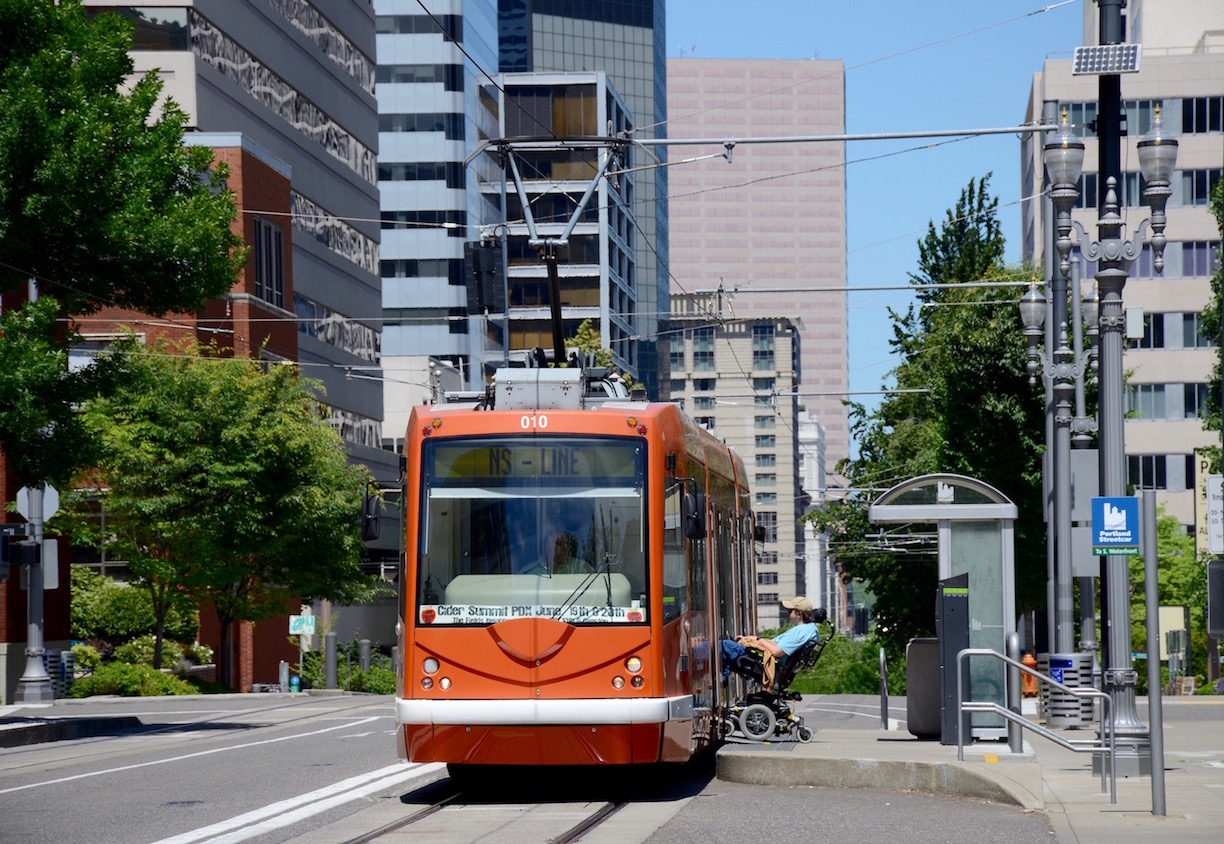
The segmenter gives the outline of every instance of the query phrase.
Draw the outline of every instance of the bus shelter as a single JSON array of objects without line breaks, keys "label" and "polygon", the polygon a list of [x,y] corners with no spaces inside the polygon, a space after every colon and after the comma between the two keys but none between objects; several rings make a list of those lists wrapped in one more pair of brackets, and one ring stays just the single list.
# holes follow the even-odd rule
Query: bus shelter
[{"label": "bus shelter", "polygon": [[[976,478],[941,472],[909,479],[888,490],[868,508],[868,520],[873,523],[936,524],[940,582],[961,574],[968,576],[968,648],[988,648],[1005,655],[1007,635],[1015,630],[1014,523],[1018,513],[1016,505],[994,487]],[[1005,707],[1004,688],[1005,664],[999,660],[976,658],[969,665],[970,692],[974,700],[992,700]],[[979,738],[1005,738],[1006,727],[998,716],[975,716],[972,733]],[[944,686],[949,689],[955,688],[956,665],[942,665]]]}]

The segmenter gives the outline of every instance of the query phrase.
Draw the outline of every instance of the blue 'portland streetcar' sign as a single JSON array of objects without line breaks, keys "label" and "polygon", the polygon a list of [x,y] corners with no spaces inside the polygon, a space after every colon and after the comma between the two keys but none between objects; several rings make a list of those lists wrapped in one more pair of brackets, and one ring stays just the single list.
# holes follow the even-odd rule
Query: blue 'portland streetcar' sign
[{"label": "blue 'portland streetcar' sign", "polygon": [[1094,497],[1091,501],[1093,554],[1097,556],[1132,555],[1139,555],[1139,500],[1134,497]]}]

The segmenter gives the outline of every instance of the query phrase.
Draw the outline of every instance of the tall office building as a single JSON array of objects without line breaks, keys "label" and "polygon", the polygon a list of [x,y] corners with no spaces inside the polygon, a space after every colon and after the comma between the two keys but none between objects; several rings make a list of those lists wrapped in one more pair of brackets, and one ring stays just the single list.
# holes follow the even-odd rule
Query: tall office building
[{"label": "tall office building", "polygon": [[[1202,428],[1207,393],[1219,387],[1210,380],[1219,338],[1202,336],[1198,315],[1210,299],[1210,279],[1219,264],[1220,232],[1208,206],[1209,192],[1221,180],[1224,158],[1224,6],[1185,0],[1132,0],[1127,7],[1125,42],[1142,44],[1140,71],[1120,75],[1125,112],[1118,197],[1126,237],[1151,213],[1143,197],[1135,143],[1147,132],[1158,107],[1166,130],[1178,135],[1179,150],[1168,208],[1163,275],[1155,274],[1150,242],[1131,268],[1124,290],[1124,307],[1142,310],[1142,335],[1127,339],[1123,365],[1127,372],[1125,436],[1129,484],[1136,489],[1156,489],[1158,500],[1185,525],[1195,524],[1196,448],[1219,443],[1218,434]],[[1098,107],[1098,76],[1072,74],[1071,57],[1048,59],[1034,79],[1026,121],[1065,112],[1087,147],[1074,218],[1097,241],[1098,145],[1092,126]],[[1047,255],[1048,205],[1029,200],[1022,213],[1024,260],[1047,265],[1057,257]],[[1022,196],[1040,195],[1043,187],[1042,139],[1032,134],[1022,142]],[[1083,45],[1097,44],[1099,31],[1096,3],[1085,3]],[[1080,265],[1082,279],[1091,280],[1097,270],[1075,246],[1071,258]]]},{"label": "tall office building", "polygon": [[[804,509],[797,449],[800,443],[799,401],[795,394],[800,377],[801,344],[797,325],[787,316],[733,318],[723,307],[717,294],[671,294],[672,330],[668,345],[672,396],[697,422],[732,448],[745,460],[756,522],[761,534],[756,557],[756,590],[758,626],[763,629],[781,626],[787,618],[779,602],[800,593],[812,596],[814,568],[808,564],[803,533],[796,522]],[[812,431],[804,431],[804,442],[819,450],[808,441]]]},{"label": "tall office building", "polygon": [[[665,137],[667,110],[664,0],[610,0],[606,2],[577,3],[570,0],[499,0],[500,68],[503,73],[606,72],[613,88],[620,93],[635,124],[634,139]],[[668,192],[666,168],[658,167],[636,175],[636,196],[631,200],[637,230],[630,254],[638,270],[631,281],[636,299],[635,337],[628,347],[629,368],[652,398],[666,397],[666,350],[660,358],[658,338],[667,332],[669,279],[667,211]],[[639,164],[666,156],[660,147],[637,155]]]},{"label": "tall office building", "polygon": [[[843,402],[848,387],[846,281],[845,148],[842,142],[794,143],[760,145],[740,144],[727,157],[670,167],[671,268],[674,293],[724,289],[730,311],[738,318],[786,314],[796,321],[803,342],[799,402],[816,416],[825,431],[827,470],[849,454],[848,420]],[[668,60],[669,137],[673,139],[835,135],[845,132],[844,68],[840,61],[743,60],[682,58]],[[722,150],[678,148],[686,156]]]},{"label": "tall office building", "polygon": [[501,184],[501,172],[494,157],[478,153],[482,142],[499,136],[499,91],[493,80],[498,71],[496,0],[437,0],[424,7],[415,0],[375,0],[379,156],[378,175],[382,212],[381,254],[385,436],[388,442],[401,441],[411,406],[432,390],[431,367],[441,360],[456,368],[469,386],[482,384],[481,360],[486,349],[502,347],[504,325],[469,317],[463,246],[505,219],[488,186]]},{"label": "tall office building", "polygon": [[275,279],[259,288],[263,307],[297,323],[297,357],[304,374],[323,382],[325,402],[354,459],[368,464],[379,478],[391,484],[397,476],[396,462],[381,451],[382,398],[379,367],[381,298],[378,271],[377,115],[374,94],[374,15],[368,0],[184,0],[173,5],[136,5],[115,0],[89,0],[92,10],[116,10],[136,22],[136,40],[131,54],[138,74],[157,69],[167,94],[185,110],[190,132],[217,133],[255,151],[284,171],[289,181],[289,214],[249,211],[254,218],[257,253],[279,252],[283,259],[268,264],[273,275],[291,266],[292,295],[285,297]]},{"label": "tall office building", "polygon": [[608,131],[621,136],[633,127],[631,114],[604,72],[503,74],[499,79],[504,93],[502,138],[541,138],[507,151],[507,164],[518,176],[506,187],[506,244],[509,345],[512,350],[554,349],[549,270],[532,239],[559,238],[574,222],[556,266],[563,338],[571,338],[588,319],[617,367],[634,374],[636,325],[639,317],[634,281],[639,275],[633,247],[637,231],[633,200],[638,182],[633,171],[633,149],[605,143]]}]

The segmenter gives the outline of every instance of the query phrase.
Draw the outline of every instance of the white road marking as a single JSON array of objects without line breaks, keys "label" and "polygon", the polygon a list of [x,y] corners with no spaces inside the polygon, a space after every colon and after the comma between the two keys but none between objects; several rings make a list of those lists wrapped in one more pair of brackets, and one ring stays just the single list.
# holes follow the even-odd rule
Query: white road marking
[{"label": "white road marking", "polygon": [[337,725],[309,732],[206,750],[165,759],[97,771],[4,789],[0,789],[0,795],[51,785],[141,768],[181,761],[219,753],[310,737],[321,734],[349,728],[381,719],[378,715],[353,722]]},{"label": "white road marking", "polygon": [[345,780],[315,791],[284,800],[215,824],[155,842],[155,844],[194,844],[201,841],[207,844],[235,844],[303,820],[363,796],[409,781],[426,776],[445,767],[442,763],[407,765],[400,763]]}]

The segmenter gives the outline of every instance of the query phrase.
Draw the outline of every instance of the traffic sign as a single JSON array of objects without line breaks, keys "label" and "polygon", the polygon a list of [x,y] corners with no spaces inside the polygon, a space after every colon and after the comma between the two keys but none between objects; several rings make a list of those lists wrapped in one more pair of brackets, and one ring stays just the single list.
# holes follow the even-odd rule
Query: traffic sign
[{"label": "traffic sign", "polygon": [[1092,502],[1092,536],[1093,554],[1097,556],[1132,555],[1139,555],[1139,502],[1136,497],[1093,497]]},{"label": "traffic sign", "polygon": [[[41,517],[44,522],[50,518],[58,511],[59,503],[59,492],[49,484],[43,484],[41,488],[42,498],[42,512]],[[31,505],[31,495],[35,495],[40,491],[40,487],[23,486],[17,493],[17,508],[19,513],[29,521],[32,510]]]},{"label": "traffic sign", "polygon": [[311,615],[290,615],[289,620],[289,631],[290,635],[303,635],[310,636],[314,634],[315,630],[315,616]]},{"label": "traffic sign", "polygon": [[1224,554],[1224,475],[1209,475],[1206,482],[1207,524],[1208,552],[1214,555]]}]

